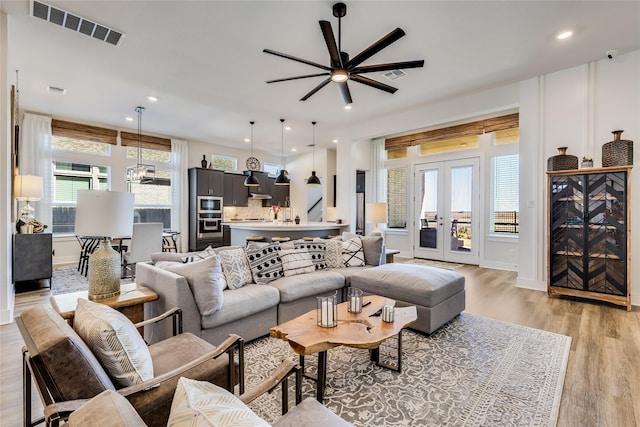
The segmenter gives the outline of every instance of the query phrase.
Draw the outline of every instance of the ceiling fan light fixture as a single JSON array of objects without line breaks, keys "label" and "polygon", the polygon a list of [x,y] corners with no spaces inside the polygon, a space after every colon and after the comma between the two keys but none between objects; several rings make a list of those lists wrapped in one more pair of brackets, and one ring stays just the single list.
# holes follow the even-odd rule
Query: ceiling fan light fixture
[{"label": "ceiling fan light fixture", "polygon": [[349,79],[349,73],[347,70],[343,69],[336,69],[331,72],[331,80],[338,83],[345,82]]}]

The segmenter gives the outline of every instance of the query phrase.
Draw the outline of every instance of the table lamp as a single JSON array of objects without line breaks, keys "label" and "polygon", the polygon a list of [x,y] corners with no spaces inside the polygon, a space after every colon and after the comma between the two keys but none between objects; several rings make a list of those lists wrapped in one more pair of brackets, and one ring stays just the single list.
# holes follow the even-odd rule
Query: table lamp
[{"label": "table lamp", "polygon": [[29,202],[41,200],[43,193],[43,178],[39,176],[27,175],[17,175],[15,178],[15,189],[16,199],[20,201],[26,201],[26,205],[21,210],[20,218],[26,225],[35,218],[34,215],[35,211]]},{"label": "table lamp", "polygon": [[366,208],[366,223],[373,223],[375,227],[371,234],[373,236],[382,236],[381,230],[377,227],[379,223],[386,223],[387,219],[387,204],[383,202],[381,203],[367,203]]},{"label": "table lamp", "polygon": [[100,245],[89,257],[88,279],[89,283],[88,292],[89,299],[93,300],[109,298],[120,294],[121,261],[120,254],[112,248],[110,238],[115,237],[127,237],[132,235],[134,212],[134,194],[125,192],[88,190],[79,190],[77,194],[77,202],[75,222],[75,235],[80,236],[93,236],[101,239]]}]

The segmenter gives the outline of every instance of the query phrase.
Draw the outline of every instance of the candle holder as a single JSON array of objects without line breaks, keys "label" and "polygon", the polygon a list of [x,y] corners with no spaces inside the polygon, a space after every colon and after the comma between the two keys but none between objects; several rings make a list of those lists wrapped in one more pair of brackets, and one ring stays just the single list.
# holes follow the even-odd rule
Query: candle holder
[{"label": "candle holder", "polygon": [[390,305],[384,305],[383,307],[382,316],[382,320],[385,322],[390,323],[394,321],[394,306]]},{"label": "candle holder", "polygon": [[325,297],[317,297],[317,325],[323,327],[334,327],[338,325],[337,318],[337,294],[334,293],[333,295]]},{"label": "candle holder", "polygon": [[361,289],[350,287],[348,290],[347,296],[348,308],[348,312],[355,313],[360,313],[362,310],[363,296],[363,292]]}]

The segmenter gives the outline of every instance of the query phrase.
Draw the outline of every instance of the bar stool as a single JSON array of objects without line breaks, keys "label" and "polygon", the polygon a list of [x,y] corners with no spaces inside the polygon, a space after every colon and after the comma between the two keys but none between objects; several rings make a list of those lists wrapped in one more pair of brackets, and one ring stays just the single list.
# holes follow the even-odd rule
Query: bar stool
[{"label": "bar stool", "polygon": [[273,242],[287,242],[291,240],[290,237],[283,237],[275,236],[271,238],[272,243]]}]

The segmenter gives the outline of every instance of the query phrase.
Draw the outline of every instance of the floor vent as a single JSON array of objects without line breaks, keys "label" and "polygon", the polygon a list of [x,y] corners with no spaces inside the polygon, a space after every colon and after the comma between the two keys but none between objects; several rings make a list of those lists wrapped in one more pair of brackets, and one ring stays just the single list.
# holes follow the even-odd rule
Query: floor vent
[{"label": "floor vent", "polygon": [[384,73],[383,76],[389,80],[392,81],[396,80],[403,77],[407,75],[407,73],[402,70],[393,70]]},{"label": "floor vent", "polygon": [[113,45],[118,46],[124,38],[124,34],[100,24],[84,18],[72,14],[68,12],[41,2],[33,0],[31,3],[31,15],[76,32],[78,32]]}]

